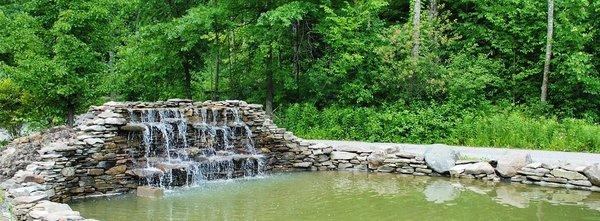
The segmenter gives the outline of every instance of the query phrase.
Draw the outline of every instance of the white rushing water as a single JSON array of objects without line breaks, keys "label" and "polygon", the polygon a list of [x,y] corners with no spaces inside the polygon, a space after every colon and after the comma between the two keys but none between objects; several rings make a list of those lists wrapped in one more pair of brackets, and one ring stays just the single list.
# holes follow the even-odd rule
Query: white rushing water
[{"label": "white rushing water", "polygon": [[262,175],[265,165],[263,157],[254,146],[253,135],[249,126],[245,124],[239,110],[235,108],[219,109],[196,108],[192,109],[192,116],[186,116],[184,110],[173,108],[166,108],[162,109],[147,109],[129,110],[130,124],[143,128],[142,132],[137,136],[129,134],[130,139],[140,138],[144,152],[143,159],[144,163],[137,163],[136,175],[145,178],[146,185],[168,188],[181,185],[190,186],[209,179],[229,179],[241,176],[251,176]]}]

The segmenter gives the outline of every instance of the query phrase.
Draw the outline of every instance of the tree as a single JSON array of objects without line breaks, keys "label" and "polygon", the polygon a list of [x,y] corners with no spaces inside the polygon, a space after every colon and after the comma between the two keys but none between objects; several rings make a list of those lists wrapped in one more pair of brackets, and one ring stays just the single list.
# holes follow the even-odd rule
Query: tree
[{"label": "tree", "polygon": [[548,22],[547,27],[547,32],[546,49],[544,66],[543,73],[543,77],[541,89],[541,101],[545,103],[547,99],[548,87],[548,81],[550,70],[550,63],[552,51],[553,26],[554,18],[554,0],[548,0],[548,7],[547,18]]},{"label": "tree", "polygon": [[[111,15],[113,9],[118,8],[122,2],[97,0],[93,1],[76,1],[62,2],[55,4],[37,4],[40,2],[28,1],[31,7],[18,7],[17,3],[5,7],[15,7],[8,11],[8,16],[21,19],[13,19],[8,21],[9,25],[1,27],[7,29],[2,31],[9,42],[20,41],[19,45],[7,45],[5,53],[14,58],[14,62],[6,63],[10,67],[9,76],[22,88],[26,88],[28,92],[36,101],[38,111],[50,119],[55,114],[62,114],[62,119],[66,119],[67,124],[72,125],[77,109],[90,103],[94,103],[97,81],[98,77],[108,71],[106,63],[109,59],[109,54],[118,44],[121,20]],[[27,35],[24,39],[22,35],[24,31]],[[22,51],[23,47],[30,48]],[[54,118],[47,121],[53,122]]]},{"label": "tree", "polygon": [[412,38],[413,41],[412,56],[416,61],[419,56],[420,38],[420,29],[421,23],[420,19],[421,9],[421,0],[414,0],[413,13],[414,13],[413,18],[413,29]]}]

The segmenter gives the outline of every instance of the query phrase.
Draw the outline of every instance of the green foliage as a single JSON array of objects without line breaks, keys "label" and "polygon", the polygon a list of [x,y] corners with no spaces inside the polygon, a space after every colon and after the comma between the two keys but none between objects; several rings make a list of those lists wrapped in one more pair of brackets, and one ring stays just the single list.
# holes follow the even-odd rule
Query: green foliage
[{"label": "green foliage", "polygon": [[525,117],[522,113],[516,112],[507,113],[505,112],[483,116],[479,116],[466,118],[453,131],[450,140],[454,143],[472,146],[509,147],[566,151],[600,152],[600,126],[591,124],[582,120],[570,119],[565,119],[562,121],[542,117],[538,118]]},{"label": "green foliage", "polygon": [[332,107],[319,111],[311,103],[301,105],[293,105],[283,111],[276,123],[293,131],[301,137],[320,139],[360,140],[384,142],[419,143],[430,143],[441,142],[461,117],[460,109],[447,105],[435,106],[423,105],[423,107],[391,106],[386,106],[378,108],[352,108]]},{"label": "green foliage", "polygon": [[27,107],[31,102],[28,94],[10,79],[6,78],[4,79],[0,78],[0,111],[0,127],[5,128],[10,132],[12,136],[17,135],[21,125],[24,123],[26,117]]},{"label": "green foliage", "polygon": [[504,107],[506,108],[483,107],[473,110],[466,110],[456,106],[443,105],[439,106],[433,105],[426,107],[411,107],[395,106],[376,108],[349,108],[331,107],[319,111],[311,104],[293,105],[281,112],[276,122],[302,137],[313,139],[328,139],[359,140],[383,142],[416,143],[443,143],[459,145],[501,147],[511,147],[568,151],[592,152],[596,153],[600,152],[600,126],[581,120],[573,119],[567,119],[560,121],[554,118],[536,117],[527,116],[516,108]]}]

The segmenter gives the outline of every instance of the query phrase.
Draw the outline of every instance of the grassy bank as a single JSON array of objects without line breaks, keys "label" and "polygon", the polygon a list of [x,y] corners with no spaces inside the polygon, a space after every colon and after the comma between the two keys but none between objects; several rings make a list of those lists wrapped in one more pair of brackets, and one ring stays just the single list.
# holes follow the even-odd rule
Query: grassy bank
[{"label": "grassy bank", "polygon": [[309,104],[291,106],[278,113],[275,123],[292,131],[299,136],[310,139],[329,139],[408,143],[443,143],[455,145],[502,147],[568,151],[575,151],[600,153],[600,126],[582,120],[535,117],[517,109],[508,109],[495,107],[469,110],[456,107],[440,105],[421,108],[388,107],[368,108],[346,108],[332,107],[320,110]]}]

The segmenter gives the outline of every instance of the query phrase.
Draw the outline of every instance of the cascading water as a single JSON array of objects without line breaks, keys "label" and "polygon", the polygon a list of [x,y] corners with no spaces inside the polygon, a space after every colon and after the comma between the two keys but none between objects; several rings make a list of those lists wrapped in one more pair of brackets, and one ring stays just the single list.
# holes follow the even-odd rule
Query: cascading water
[{"label": "cascading water", "polygon": [[[217,109],[193,108],[186,116],[186,110],[165,108],[163,109],[129,109],[130,125],[141,128],[141,145],[144,151],[144,158],[142,163],[137,163],[137,168],[133,170],[134,174],[144,179],[147,185],[167,188],[184,185],[193,185],[204,180],[229,178],[262,175],[264,168],[264,157],[255,149],[251,128],[242,121],[238,108]],[[129,136],[131,140],[136,136]]]}]

